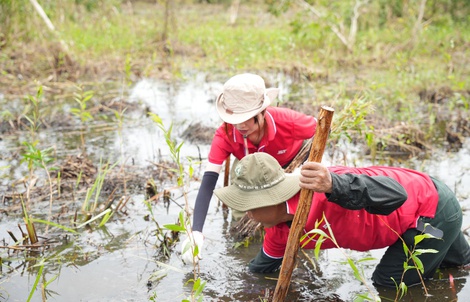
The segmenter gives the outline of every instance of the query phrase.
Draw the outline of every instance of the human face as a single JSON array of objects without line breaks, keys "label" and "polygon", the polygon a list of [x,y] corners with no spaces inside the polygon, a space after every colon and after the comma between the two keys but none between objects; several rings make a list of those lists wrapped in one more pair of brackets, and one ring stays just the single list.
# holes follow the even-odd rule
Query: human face
[{"label": "human face", "polygon": [[261,223],[262,223],[265,228],[269,228],[274,226],[282,222],[284,222],[292,218],[291,216],[286,213],[286,203],[280,203],[282,204],[266,207],[258,208],[247,211],[247,214],[249,218]]},{"label": "human face", "polygon": [[252,134],[257,131],[258,131],[259,127],[257,123],[255,122],[255,118],[253,117],[246,121],[238,124],[234,124],[234,127],[244,136],[248,136]]}]

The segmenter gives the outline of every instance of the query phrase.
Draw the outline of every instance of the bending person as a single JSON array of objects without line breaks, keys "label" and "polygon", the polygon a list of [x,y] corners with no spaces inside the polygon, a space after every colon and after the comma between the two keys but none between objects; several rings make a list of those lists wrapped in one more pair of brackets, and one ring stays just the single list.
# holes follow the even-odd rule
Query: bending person
[{"label": "bending person", "polygon": [[[247,211],[250,218],[262,223],[266,231],[262,249],[249,264],[249,268],[252,272],[267,273],[278,270],[282,262],[292,221],[298,205],[301,187],[314,191],[311,208],[304,231],[306,233],[315,228],[315,223],[325,216],[339,247],[360,251],[365,251],[388,247],[372,275],[373,284],[389,287],[395,287],[395,282],[403,282],[408,285],[419,283],[420,279],[416,269],[404,271],[403,264],[408,258],[403,249],[403,240],[410,250],[417,249],[423,250],[432,249],[438,253],[424,253],[418,256],[424,267],[423,278],[431,278],[438,268],[459,266],[470,264],[470,247],[461,230],[462,222],[462,211],[456,196],[444,183],[421,172],[403,168],[379,166],[356,168],[339,166],[328,168],[320,163],[306,162],[301,169],[301,175],[286,174],[276,160],[267,154],[258,153],[246,157],[237,164],[231,185],[214,191],[215,195],[230,208],[241,211]],[[437,238],[426,238],[414,246],[414,236],[423,233],[428,233]],[[304,249],[314,249],[317,238],[312,234]],[[333,248],[337,246],[328,239],[320,244],[322,249]],[[324,220],[318,228],[328,232]]]},{"label": "bending person", "polygon": [[[272,155],[281,166],[287,167],[300,150],[305,140],[313,137],[317,123],[315,118],[292,110],[287,108],[271,107],[271,102],[277,97],[279,89],[275,88],[266,89],[264,80],[258,75],[246,73],[233,76],[224,84],[223,91],[218,97],[216,101],[217,110],[224,123],[216,131],[211,146],[201,184],[196,198],[193,216],[192,233],[195,245],[197,245],[200,253],[204,237],[202,233],[210,202],[224,161],[231,155],[240,161],[244,156],[257,152],[264,152]],[[191,263],[199,258],[193,258],[193,251],[188,246],[191,237],[189,237],[181,244],[182,258],[185,263]]]}]

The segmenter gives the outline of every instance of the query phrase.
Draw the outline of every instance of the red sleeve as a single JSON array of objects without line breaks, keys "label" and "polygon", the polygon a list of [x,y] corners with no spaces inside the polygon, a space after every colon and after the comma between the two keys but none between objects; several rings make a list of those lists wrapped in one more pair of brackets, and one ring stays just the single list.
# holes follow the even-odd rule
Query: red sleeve
[{"label": "red sleeve", "polygon": [[294,136],[294,138],[299,139],[306,139],[310,138],[315,134],[316,130],[317,122],[316,118],[304,114],[299,112],[295,111],[292,110],[292,117],[294,128],[292,132]]},{"label": "red sleeve", "polygon": [[303,140],[311,138],[315,134],[317,123],[316,118],[288,108],[280,107],[269,107],[268,110],[272,115],[275,121],[277,129],[280,133],[278,134],[284,136],[289,135],[289,138],[296,140]]}]

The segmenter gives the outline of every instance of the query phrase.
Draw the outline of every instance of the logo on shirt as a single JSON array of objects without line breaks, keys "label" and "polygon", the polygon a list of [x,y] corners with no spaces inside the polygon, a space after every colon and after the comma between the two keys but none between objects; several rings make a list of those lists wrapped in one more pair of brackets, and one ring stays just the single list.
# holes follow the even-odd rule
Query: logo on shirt
[{"label": "logo on shirt", "polygon": [[285,149],[283,150],[279,150],[277,154],[280,155],[281,154],[285,154],[287,150]]}]

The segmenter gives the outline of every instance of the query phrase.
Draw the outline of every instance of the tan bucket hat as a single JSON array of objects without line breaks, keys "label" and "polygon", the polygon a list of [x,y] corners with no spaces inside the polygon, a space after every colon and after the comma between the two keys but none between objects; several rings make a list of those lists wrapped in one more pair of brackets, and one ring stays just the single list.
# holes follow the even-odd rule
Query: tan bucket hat
[{"label": "tan bucket hat", "polygon": [[214,190],[214,194],[225,204],[231,208],[240,211],[246,211],[258,208],[280,204],[286,201],[296,194],[300,190],[299,181],[299,175],[286,174],[275,158],[268,154],[263,152],[258,152],[246,156],[242,158],[234,169],[234,177],[231,185]]},{"label": "tan bucket hat", "polygon": [[246,73],[233,76],[224,84],[223,91],[218,97],[216,101],[216,108],[222,120],[227,123],[232,124],[238,124],[244,122],[253,117],[268,107],[271,103],[271,101],[277,97],[279,90],[278,88],[270,88],[266,89],[264,80],[259,76],[254,74]]}]

